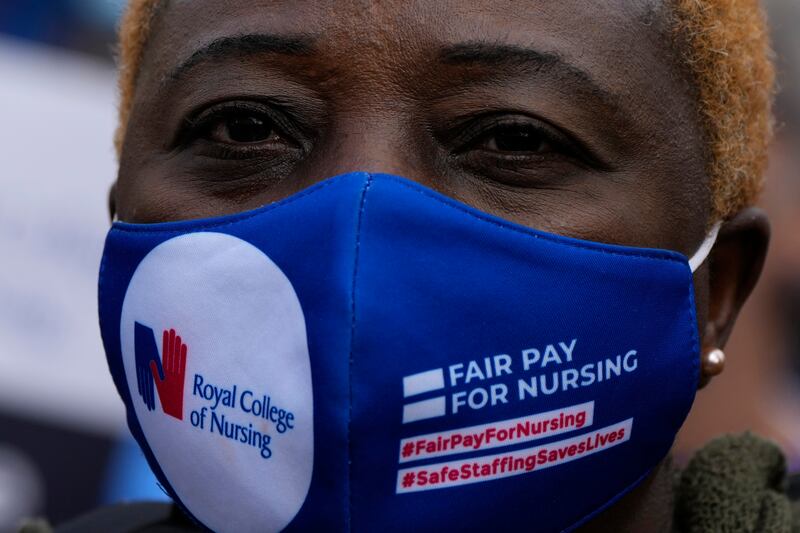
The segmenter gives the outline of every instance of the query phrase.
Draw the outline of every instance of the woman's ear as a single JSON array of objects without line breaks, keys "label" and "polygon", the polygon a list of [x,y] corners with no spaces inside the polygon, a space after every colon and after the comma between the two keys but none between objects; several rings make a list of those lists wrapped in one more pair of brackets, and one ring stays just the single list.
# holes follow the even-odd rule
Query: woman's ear
[{"label": "woman's ear", "polygon": [[116,206],[116,180],[111,186],[108,193],[108,210],[111,222],[115,222],[116,218],[117,211]]},{"label": "woman's ear", "polygon": [[[770,225],[766,214],[759,208],[748,208],[741,211],[722,225],[718,238],[709,258],[709,296],[708,315],[704,333],[702,351],[703,357],[716,349],[722,349],[726,345],[738,315],[760,276],[767,252],[770,235]],[[704,371],[701,381],[701,386],[705,384],[711,376]]]}]

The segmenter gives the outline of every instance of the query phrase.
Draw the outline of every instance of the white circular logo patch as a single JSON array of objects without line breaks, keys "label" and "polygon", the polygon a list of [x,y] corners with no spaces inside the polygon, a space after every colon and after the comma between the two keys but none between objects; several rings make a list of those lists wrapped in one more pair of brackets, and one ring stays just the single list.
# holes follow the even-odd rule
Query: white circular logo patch
[{"label": "white circular logo patch", "polygon": [[208,527],[216,531],[279,531],[293,519],[306,499],[313,470],[313,406],[311,372],[304,316],[297,296],[288,278],[265,254],[247,242],[229,235],[209,232],[176,236],[153,249],[138,266],[127,290],[121,316],[121,345],[125,371],[135,412],[148,443],[172,487],[189,510]]}]

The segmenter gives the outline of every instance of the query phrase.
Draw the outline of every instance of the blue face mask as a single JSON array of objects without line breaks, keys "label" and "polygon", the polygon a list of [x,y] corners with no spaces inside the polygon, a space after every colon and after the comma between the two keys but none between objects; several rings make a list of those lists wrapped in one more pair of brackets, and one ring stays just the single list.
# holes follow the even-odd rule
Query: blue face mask
[{"label": "blue face mask", "polygon": [[108,236],[99,279],[100,322],[110,370],[127,410],[129,426],[161,483],[178,504],[201,524],[215,531],[340,530],[368,531],[567,530],[584,523],[639,484],[666,455],[692,403],[698,381],[699,351],[692,273],[709,252],[717,231],[713,231],[691,262],[677,252],[599,244],[544,233],[488,215],[397,176],[352,173],[328,180],[279,202],[249,212],[212,219],[147,225],[115,223]]}]

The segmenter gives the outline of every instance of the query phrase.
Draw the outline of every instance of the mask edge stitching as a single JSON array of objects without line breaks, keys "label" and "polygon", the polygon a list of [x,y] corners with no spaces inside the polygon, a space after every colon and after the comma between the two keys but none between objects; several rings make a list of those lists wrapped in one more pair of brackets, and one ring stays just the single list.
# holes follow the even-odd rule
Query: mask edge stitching
[{"label": "mask edge stitching", "polygon": [[[418,189],[407,183],[388,175],[383,176],[418,194],[429,198],[452,209],[459,211],[479,221],[531,238],[545,240],[552,243],[586,250],[591,252],[628,257],[636,257],[660,261],[667,261],[682,264],[687,262],[686,256],[680,252],[666,249],[655,249],[647,251],[604,250],[604,246],[621,247],[625,246],[602,243],[595,243],[580,241],[574,238],[553,234],[526,227],[516,227],[515,223],[489,218],[480,212],[476,213],[468,210],[455,200],[442,198],[433,195],[424,190]],[[678,254],[684,257],[678,257],[673,254]],[[525,230],[533,232],[529,233]]]},{"label": "mask edge stitching", "polygon": [[684,416],[684,422],[688,415],[695,401],[697,393],[697,388],[700,378],[700,342],[699,321],[697,317],[697,311],[695,293],[694,272],[690,271],[688,293],[688,302],[689,326],[692,343],[693,355],[692,359],[693,383],[694,394],[686,414]]},{"label": "mask edge stitching", "polygon": [[583,526],[609,508],[618,503],[621,498],[628,494],[649,476],[655,469],[658,464],[657,462],[643,474],[621,490],[605,502],[599,507],[583,516],[577,521],[563,529],[562,528],[560,533],[570,533]]},{"label": "mask edge stitching", "polygon": [[[696,399],[697,391],[697,383],[699,379],[699,338],[696,305],[694,293],[693,275],[690,274],[689,290],[685,301],[688,314],[691,342],[693,351],[692,358],[692,377],[689,385],[693,392],[691,400],[683,415],[683,420],[677,429],[680,429],[688,416]],[[569,533],[581,527],[597,516],[617,503],[623,497],[635,488],[654,471],[661,461],[668,456],[677,436],[676,433],[665,455],[657,460],[644,474],[610,498],[599,507],[583,516],[577,521],[561,531],[561,533]]]},{"label": "mask edge stitching", "polygon": [[[122,222],[126,226],[117,226],[113,225],[109,231],[140,234],[154,234],[159,235],[182,234],[204,230],[221,228],[245,221],[282,206],[291,204],[302,199],[307,196],[312,195],[331,185],[338,183],[343,180],[337,178],[333,178],[289,197],[245,212],[228,215],[223,215],[223,218],[231,217],[231,219],[203,224],[193,225],[195,221],[191,220],[175,221],[151,224],[145,223],[141,224]],[[151,228],[160,224],[178,224],[187,226],[180,228]]]},{"label": "mask edge stitching", "polygon": [[352,531],[352,461],[353,455],[351,433],[352,426],[353,390],[353,358],[356,329],[356,289],[360,251],[361,232],[367,198],[367,193],[373,182],[373,175],[369,173],[362,189],[356,226],[356,236],[354,247],[353,274],[351,288],[351,324],[350,347],[348,361],[348,413],[347,436],[348,463],[347,492],[347,531]]},{"label": "mask edge stitching", "polygon": [[[399,185],[477,220],[531,238],[545,240],[552,243],[604,254],[640,258],[659,261],[666,261],[682,264],[688,261],[686,254],[671,250],[634,251],[616,250],[604,250],[600,246],[624,246],[602,243],[578,242],[573,238],[551,234],[530,228],[519,228],[504,221],[491,219],[481,214],[469,211],[454,200],[448,201],[416,188],[405,182],[390,175],[382,174],[382,178],[389,179]],[[320,191],[329,186],[342,180],[347,174],[321,183],[316,186],[279,201],[255,209],[244,214],[233,214],[234,219],[201,225],[191,226],[191,221],[182,221],[168,222],[164,224],[187,223],[188,227],[175,229],[147,229],[148,224],[137,224],[125,223],[128,227],[113,226],[109,231],[149,235],[160,235],[181,234],[225,227],[248,220],[279,207],[287,205]],[[371,183],[374,175],[369,174]],[[529,234],[525,229],[534,232]],[[673,254],[682,255],[678,258]]]}]

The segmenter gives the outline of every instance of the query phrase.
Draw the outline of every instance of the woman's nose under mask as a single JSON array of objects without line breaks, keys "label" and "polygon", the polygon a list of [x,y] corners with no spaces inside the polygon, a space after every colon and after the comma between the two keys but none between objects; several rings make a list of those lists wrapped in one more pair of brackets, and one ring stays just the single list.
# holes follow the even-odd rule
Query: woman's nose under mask
[{"label": "woman's nose under mask", "polygon": [[667,453],[693,401],[698,380],[699,350],[692,275],[712,248],[718,225],[691,260],[674,251],[624,247],[571,239],[523,227],[479,211],[405,179],[389,175],[352,173],[330,179],[284,200],[253,211],[212,219],[149,225],[115,223],[109,233],[99,276],[100,323],[110,370],[127,410],[129,426],[164,488],[199,524],[216,531],[361,531],[570,530],[591,518],[636,486]]}]

